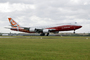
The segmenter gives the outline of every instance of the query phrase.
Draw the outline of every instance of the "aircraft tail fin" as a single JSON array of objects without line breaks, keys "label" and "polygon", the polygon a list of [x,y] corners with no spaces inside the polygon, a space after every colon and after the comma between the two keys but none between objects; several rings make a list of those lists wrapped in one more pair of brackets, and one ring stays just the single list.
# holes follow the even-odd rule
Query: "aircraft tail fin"
[{"label": "aircraft tail fin", "polygon": [[11,25],[11,27],[19,27],[21,26],[12,19],[13,18],[8,18],[9,21]]}]

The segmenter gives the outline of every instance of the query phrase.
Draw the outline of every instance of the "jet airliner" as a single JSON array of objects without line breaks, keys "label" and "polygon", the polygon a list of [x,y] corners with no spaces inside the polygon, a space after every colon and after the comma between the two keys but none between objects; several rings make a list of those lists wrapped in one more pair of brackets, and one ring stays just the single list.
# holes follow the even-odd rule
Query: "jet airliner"
[{"label": "jet airliner", "polygon": [[8,28],[11,30],[23,32],[30,33],[40,33],[40,36],[49,36],[50,31],[52,33],[59,33],[59,31],[69,31],[73,30],[75,34],[75,30],[76,30],[82,27],[81,25],[73,24],[57,24],[48,26],[44,26],[34,27],[23,27],[21,26],[17,23],[11,18],[8,18],[9,21],[11,25],[11,28]]}]

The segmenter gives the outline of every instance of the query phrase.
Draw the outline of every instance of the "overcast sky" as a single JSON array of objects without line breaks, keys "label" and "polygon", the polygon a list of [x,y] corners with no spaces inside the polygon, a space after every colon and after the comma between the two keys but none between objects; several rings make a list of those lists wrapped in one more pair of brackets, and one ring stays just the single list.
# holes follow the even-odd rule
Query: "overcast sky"
[{"label": "overcast sky", "polygon": [[72,23],[77,22],[78,24],[83,26],[82,28],[76,31],[76,33],[87,33],[89,32],[90,34],[90,0],[0,0],[0,32],[6,33],[7,32],[12,32],[13,34],[13,31],[3,28],[10,25],[10,24],[8,20],[8,17],[11,17],[22,26],[33,26],[37,25],[37,26],[49,24],[66,23]]}]

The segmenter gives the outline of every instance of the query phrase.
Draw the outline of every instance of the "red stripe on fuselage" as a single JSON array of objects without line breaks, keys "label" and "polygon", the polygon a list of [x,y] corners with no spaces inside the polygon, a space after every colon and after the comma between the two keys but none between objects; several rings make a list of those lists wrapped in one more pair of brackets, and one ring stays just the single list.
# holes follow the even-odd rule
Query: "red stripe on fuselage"
[{"label": "red stripe on fuselage", "polygon": [[48,29],[55,29],[57,31],[66,31],[75,30],[81,28],[83,26],[71,25],[64,25],[62,26],[55,27],[47,28]]}]

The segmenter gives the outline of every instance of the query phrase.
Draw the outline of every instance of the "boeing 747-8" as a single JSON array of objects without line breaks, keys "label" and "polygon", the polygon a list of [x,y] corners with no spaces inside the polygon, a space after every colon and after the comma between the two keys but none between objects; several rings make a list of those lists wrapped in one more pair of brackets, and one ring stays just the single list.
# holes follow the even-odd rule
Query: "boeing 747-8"
[{"label": "boeing 747-8", "polygon": [[16,31],[24,32],[31,33],[40,33],[40,36],[46,36],[44,35],[48,36],[50,32],[55,33],[59,33],[59,31],[69,31],[73,30],[75,34],[75,30],[76,30],[82,27],[81,25],[73,24],[59,24],[46,26],[41,27],[43,26],[39,27],[41,26],[37,27],[22,27],[11,18],[8,18],[11,25],[11,28],[9,29]]}]

